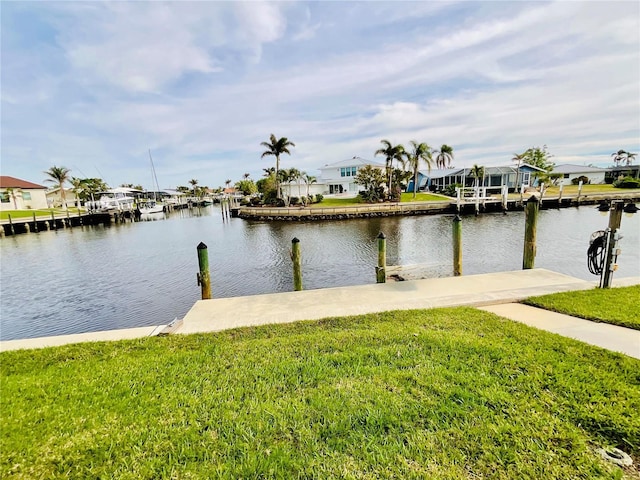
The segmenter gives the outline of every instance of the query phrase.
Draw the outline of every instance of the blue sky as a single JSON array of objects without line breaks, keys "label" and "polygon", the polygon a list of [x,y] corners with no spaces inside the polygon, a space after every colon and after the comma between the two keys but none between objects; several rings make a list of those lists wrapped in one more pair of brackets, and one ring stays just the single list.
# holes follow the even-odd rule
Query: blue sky
[{"label": "blue sky", "polygon": [[130,182],[152,188],[147,149],[151,150],[161,188],[185,185],[193,178],[210,187],[223,186],[226,179],[239,180],[246,171],[256,180],[274,161],[260,157],[269,134],[288,137],[297,147],[280,161],[283,168],[295,167],[317,176],[319,166],[357,156],[373,160],[383,138],[395,143],[424,142],[437,149],[444,143],[454,146],[455,167],[508,165],[514,153],[546,144],[556,163],[610,164],[610,154],[619,149],[640,152],[640,4],[633,2],[465,2],[114,2],[1,2],[1,173],[42,184],[43,171],[54,165],[70,168],[74,177],[102,177],[112,186]]}]

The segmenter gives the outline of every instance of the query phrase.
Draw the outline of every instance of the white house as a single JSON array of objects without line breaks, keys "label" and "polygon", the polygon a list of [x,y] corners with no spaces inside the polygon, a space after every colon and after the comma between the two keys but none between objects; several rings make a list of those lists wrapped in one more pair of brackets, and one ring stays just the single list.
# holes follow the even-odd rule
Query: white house
[{"label": "white house", "polygon": [[[46,196],[49,207],[64,207],[61,194],[59,188],[54,188],[47,191]],[[74,189],[64,189],[65,198],[65,202],[67,207],[72,207],[77,206],[78,202],[78,198],[73,190]]]},{"label": "white house", "polygon": [[356,156],[350,159],[331,164],[327,164],[319,169],[321,173],[317,183],[324,186],[323,194],[349,194],[354,197],[358,192],[362,190],[361,186],[355,183],[355,177],[359,169],[367,165],[384,170],[384,165],[366,160]]},{"label": "white house", "polygon": [[0,210],[47,209],[46,187],[10,176],[0,176]]},{"label": "white house", "polygon": [[571,185],[573,180],[582,177],[587,177],[589,181],[583,183],[600,184],[605,183],[605,173],[608,169],[570,164],[561,164],[554,167],[552,173],[563,174],[562,178],[558,179],[558,185]]}]

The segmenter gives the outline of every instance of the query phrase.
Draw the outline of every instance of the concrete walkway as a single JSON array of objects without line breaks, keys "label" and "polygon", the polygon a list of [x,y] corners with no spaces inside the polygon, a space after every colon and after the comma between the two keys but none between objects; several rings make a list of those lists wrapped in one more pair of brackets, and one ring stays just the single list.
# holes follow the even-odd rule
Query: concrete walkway
[{"label": "concrete walkway", "polygon": [[[497,273],[342,287],[198,301],[183,319],[182,324],[173,326],[171,333],[186,334],[219,331],[233,328],[319,319],[336,316],[348,316],[394,310],[421,309],[467,305],[480,306],[515,303],[528,297],[559,292],[592,289],[594,283],[543,269],[533,269]],[[168,330],[162,326],[150,327],[0,342],[0,351],[51,346],[88,341],[114,340],[152,336]],[[640,278],[613,280],[616,286],[640,284]],[[579,319],[579,324],[605,326]],[[614,344],[611,349],[618,351],[626,351]]]},{"label": "concrete walkway", "polygon": [[551,332],[610,350],[622,353],[640,360],[640,331],[632,329],[604,323],[598,323],[526,305],[515,303],[502,304],[480,307],[481,310],[491,312],[503,317],[520,322],[539,329]]}]

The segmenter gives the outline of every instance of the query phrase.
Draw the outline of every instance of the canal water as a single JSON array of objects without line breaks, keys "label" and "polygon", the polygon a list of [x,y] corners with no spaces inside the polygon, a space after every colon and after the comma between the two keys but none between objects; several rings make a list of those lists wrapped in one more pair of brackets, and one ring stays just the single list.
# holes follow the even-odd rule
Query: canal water
[{"label": "canal water", "polygon": [[[400,217],[317,222],[253,222],[240,219],[223,219],[217,206],[176,212],[163,219],[107,226],[83,227],[5,237],[0,242],[0,339],[5,340],[164,324],[184,316],[201,295],[196,280],[198,268],[196,247],[202,241],[208,246],[213,297],[227,297],[287,291],[292,290],[291,240],[296,236],[301,242],[304,289],[375,283],[376,237],[382,230],[387,237],[388,265],[427,264],[430,277],[452,276],[452,215]],[[592,207],[540,211],[536,266],[588,280],[598,280],[587,269],[586,253],[591,232],[606,228],[608,220]],[[521,212],[463,217],[463,273],[467,275],[521,269],[525,215]],[[640,276],[640,214],[622,219],[622,253],[615,277]]]}]

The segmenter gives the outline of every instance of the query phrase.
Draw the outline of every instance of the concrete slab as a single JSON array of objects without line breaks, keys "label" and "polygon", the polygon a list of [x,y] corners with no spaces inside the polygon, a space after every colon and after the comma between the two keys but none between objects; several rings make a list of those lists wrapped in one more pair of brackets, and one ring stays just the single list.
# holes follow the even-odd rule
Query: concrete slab
[{"label": "concrete slab", "polygon": [[632,357],[640,359],[640,331],[604,323],[598,323],[526,305],[513,303],[480,307],[481,310],[491,312],[506,318],[521,322],[533,327],[555,333],[613,351],[623,353]]},{"label": "concrete slab", "polygon": [[86,333],[35,338],[27,339],[4,341],[0,342],[0,352],[14,350],[41,348],[71,344],[76,343],[98,341],[108,341],[139,338],[153,336],[157,335],[163,331],[166,325],[142,327],[127,329],[120,329],[107,331],[91,332]]},{"label": "concrete slab", "polygon": [[514,302],[531,296],[564,291],[590,289],[593,283],[543,269],[533,269],[486,274],[333,288],[198,301],[184,318],[183,325],[176,333],[183,334],[217,331],[240,327],[318,319],[335,316],[348,316],[394,310],[403,310],[465,305],[481,305]]}]

